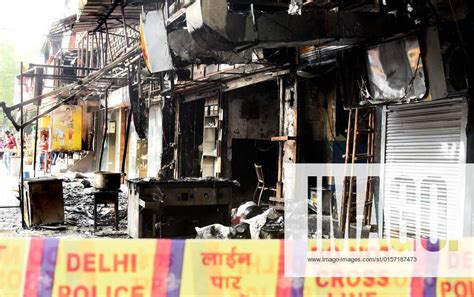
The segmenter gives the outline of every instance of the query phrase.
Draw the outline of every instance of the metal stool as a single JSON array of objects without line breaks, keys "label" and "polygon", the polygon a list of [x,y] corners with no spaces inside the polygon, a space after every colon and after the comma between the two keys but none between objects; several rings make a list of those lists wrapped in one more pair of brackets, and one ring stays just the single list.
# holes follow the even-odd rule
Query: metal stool
[{"label": "metal stool", "polygon": [[110,204],[114,204],[115,212],[115,230],[119,230],[118,204],[118,199],[120,190],[110,191],[105,190],[103,191],[97,191],[93,193],[94,195],[94,230],[96,230],[97,224],[97,206],[100,204],[105,205]]}]

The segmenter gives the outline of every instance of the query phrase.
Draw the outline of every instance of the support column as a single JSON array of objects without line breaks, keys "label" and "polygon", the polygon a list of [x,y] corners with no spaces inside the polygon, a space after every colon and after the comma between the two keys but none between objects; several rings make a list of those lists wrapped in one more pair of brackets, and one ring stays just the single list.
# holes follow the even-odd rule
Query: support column
[{"label": "support column", "polygon": [[181,135],[180,126],[180,118],[181,98],[176,96],[172,96],[175,97],[170,99],[172,100],[176,100],[175,126],[174,129],[175,133],[174,138],[174,146],[173,150],[174,160],[174,178],[177,179],[179,178],[180,170],[180,143],[181,143],[180,139]]},{"label": "support column", "polygon": [[277,186],[276,198],[279,199],[283,198],[285,184],[291,181],[295,177],[284,172],[284,164],[289,163],[296,163],[297,157],[297,133],[298,129],[297,125],[298,119],[297,114],[298,108],[297,85],[297,80],[295,75],[291,74],[279,79],[280,118],[279,132],[280,136],[275,140],[279,141],[279,152]]}]

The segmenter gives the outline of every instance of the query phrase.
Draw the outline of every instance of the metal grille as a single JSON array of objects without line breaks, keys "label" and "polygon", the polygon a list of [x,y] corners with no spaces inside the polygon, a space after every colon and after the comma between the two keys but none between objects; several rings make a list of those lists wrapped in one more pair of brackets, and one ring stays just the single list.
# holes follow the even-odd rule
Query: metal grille
[{"label": "metal grille", "polygon": [[[446,189],[457,189],[461,180],[460,172],[455,168],[443,171],[445,186],[440,186],[434,200],[432,189],[425,187],[417,187],[419,193],[416,198],[412,182],[408,179],[399,179],[393,184],[394,177],[409,173],[411,177],[423,179],[437,165],[465,163],[465,131],[467,111],[467,104],[461,98],[395,106],[390,106],[386,109],[385,120],[385,165],[383,194],[384,204],[384,216],[385,220],[384,229],[385,236],[398,237],[403,223],[409,237],[429,237],[446,238],[451,227],[456,228],[453,224],[458,224],[455,211],[459,197]],[[396,166],[407,163],[423,163],[427,166]],[[419,229],[414,228],[418,219]],[[432,225],[435,217],[437,223]]]}]

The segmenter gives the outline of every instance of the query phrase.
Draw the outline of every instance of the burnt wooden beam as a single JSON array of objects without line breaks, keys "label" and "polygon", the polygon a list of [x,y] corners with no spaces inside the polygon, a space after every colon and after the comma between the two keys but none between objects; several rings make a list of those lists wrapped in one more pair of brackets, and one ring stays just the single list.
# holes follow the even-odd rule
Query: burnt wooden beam
[{"label": "burnt wooden beam", "polygon": [[290,136],[287,135],[283,136],[277,136],[271,137],[271,141],[276,142],[282,142],[296,140],[296,137],[294,136]]}]

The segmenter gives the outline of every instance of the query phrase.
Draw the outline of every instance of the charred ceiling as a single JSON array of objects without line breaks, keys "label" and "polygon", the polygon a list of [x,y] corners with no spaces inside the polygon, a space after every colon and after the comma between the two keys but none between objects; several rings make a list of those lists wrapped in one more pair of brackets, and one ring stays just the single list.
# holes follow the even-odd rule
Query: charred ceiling
[{"label": "charred ceiling", "polygon": [[230,10],[226,0],[201,0],[193,3],[186,9],[186,20],[187,28],[191,35],[200,46],[211,50],[240,50],[250,48],[267,48],[290,47],[319,44],[351,44],[365,40],[391,35],[398,32],[405,31],[410,28],[410,24],[399,19],[395,15],[369,12],[328,10],[324,9],[314,9],[308,10],[297,16],[289,15],[286,11],[268,12],[258,12],[254,11],[239,13]]},{"label": "charred ceiling", "polygon": [[232,51],[226,51],[210,50],[203,47],[197,42],[192,37],[188,31],[184,29],[180,29],[172,31],[168,35],[168,40],[170,48],[175,57],[175,66],[184,66],[191,63],[217,64],[222,63],[234,64],[245,63],[251,60],[251,52],[249,51],[236,52]]},{"label": "charred ceiling", "polygon": [[[235,0],[161,1],[144,1],[143,4],[155,3],[156,8],[161,9],[165,17],[169,44],[174,57],[175,66],[180,67],[193,63],[224,63],[231,64],[255,62],[272,62],[265,56],[251,55],[253,49],[267,49],[296,48],[309,46],[317,49],[319,60],[334,61],[334,53],[352,46],[372,42],[401,33],[442,22],[457,22],[465,19],[469,11],[468,2],[461,0],[444,1],[440,0],[370,1],[357,0],[343,1],[307,1]],[[312,51],[306,48],[304,58],[308,64],[312,64],[316,57]],[[301,6],[299,13],[293,14],[288,10],[291,5]]]}]

